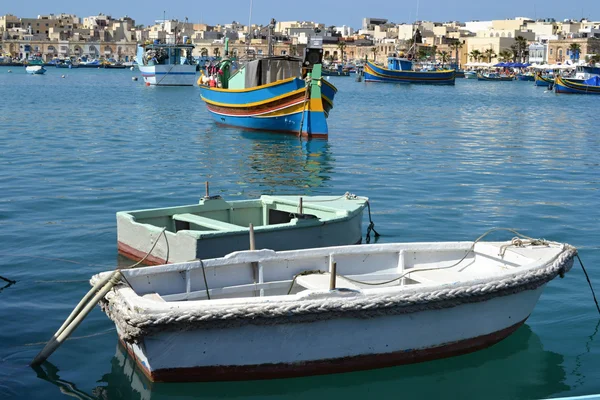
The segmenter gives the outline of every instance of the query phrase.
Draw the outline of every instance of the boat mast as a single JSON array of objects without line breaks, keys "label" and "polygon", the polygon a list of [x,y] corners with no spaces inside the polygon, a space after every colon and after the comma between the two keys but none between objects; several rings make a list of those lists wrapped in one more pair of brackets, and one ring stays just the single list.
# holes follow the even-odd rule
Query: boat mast
[{"label": "boat mast", "polygon": [[273,17],[269,23],[268,30],[268,56],[271,57],[273,56],[274,52],[273,36],[275,27],[276,21]]},{"label": "boat mast", "polygon": [[250,0],[250,7],[249,16],[248,31],[246,41],[246,56],[249,57],[249,53],[251,37],[251,26],[252,8],[253,2],[254,1]]}]

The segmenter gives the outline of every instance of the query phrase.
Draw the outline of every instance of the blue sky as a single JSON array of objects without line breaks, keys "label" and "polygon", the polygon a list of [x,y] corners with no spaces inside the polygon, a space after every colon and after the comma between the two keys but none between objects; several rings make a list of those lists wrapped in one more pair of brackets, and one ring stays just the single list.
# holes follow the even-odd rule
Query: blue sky
[{"label": "blue sky", "polygon": [[[501,19],[523,16],[531,18],[541,18],[552,17],[558,20],[568,18],[579,19],[583,16],[595,20],[600,19],[600,0],[590,0],[569,1],[561,0],[530,1],[516,0],[490,1],[458,0],[454,1],[442,0],[415,1],[381,0],[377,1],[361,0],[304,0],[299,6],[290,1],[273,0],[253,0],[252,15],[252,23],[267,24],[272,16],[279,21],[294,20],[310,20],[324,23],[328,25],[347,25],[359,29],[363,17],[385,18],[394,22],[409,22],[417,19],[439,21],[460,20],[458,21]],[[75,14],[81,17],[103,13],[117,18],[127,15],[135,19],[138,24],[149,24],[162,17],[165,10],[167,18],[176,18],[182,20],[188,17],[189,21],[212,24],[229,23],[235,20],[244,24],[248,23],[251,0],[191,1],[173,3],[156,0],[112,0],[94,1],[56,0],[52,1],[32,0],[26,1],[4,0],[0,6],[0,16],[9,13],[22,17],[35,17],[39,14],[57,14],[61,12]]]}]

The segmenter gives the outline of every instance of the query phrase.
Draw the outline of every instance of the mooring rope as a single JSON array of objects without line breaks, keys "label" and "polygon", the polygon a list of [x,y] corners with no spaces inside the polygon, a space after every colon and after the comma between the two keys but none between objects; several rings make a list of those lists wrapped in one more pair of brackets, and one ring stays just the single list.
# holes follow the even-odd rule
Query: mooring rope
[{"label": "mooring rope", "polygon": [[11,285],[16,283],[16,281],[6,278],[0,275],[0,279],[1,279],[6,282],[10,284],[11,284]]},{"label": "mooring rope", "polygon": [[[302,136],[303,129],[303,125],[305,116],[306,105],[310,97],[310,94],[311,80],[306,81],[306,90],[304,99],[303,104],[301,120],[300,128],[298,134],[299,137]],[[307,130],[307,136],[308,134],[308,128]]]},{"label": "mooring rope", "polygon": [[584,273],[589,286],[597,309],[599,314],[600,314],[600,307],[597,299],[591,282],[587,272],[578,254],[576,254],[577,259],[578,259]]}]

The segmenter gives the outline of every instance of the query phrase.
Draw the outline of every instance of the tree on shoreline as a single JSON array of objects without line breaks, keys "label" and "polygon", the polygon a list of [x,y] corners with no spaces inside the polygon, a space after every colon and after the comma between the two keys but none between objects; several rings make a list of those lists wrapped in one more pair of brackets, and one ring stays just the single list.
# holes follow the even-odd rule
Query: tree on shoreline
[{"label": "tree on shoreline", "polygon": [[503,62],[510,62],[513,58],[513,51],[512,51],[508,49],[503,49],[499,52],[498,56],[500,61]]},{"label": "tree on shoreline", "polygon": [[496,55],[493,49],[489,48],[491,49],[486,49],[483,54],[485,58],[487,58],[488,61],[486,62],[491,63],[492,58],[496,57]]},{"label": "tree on shoreline", "polygon": [[478,50],[473,50],[469,53],[469,57],[470,57],[472,61],[478,62],[480,61],[482,57],[482,53]]}]

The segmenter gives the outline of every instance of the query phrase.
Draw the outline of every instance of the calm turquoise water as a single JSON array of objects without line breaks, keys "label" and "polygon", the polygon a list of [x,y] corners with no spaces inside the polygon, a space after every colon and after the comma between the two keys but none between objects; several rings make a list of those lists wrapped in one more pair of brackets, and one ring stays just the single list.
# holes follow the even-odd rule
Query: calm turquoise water
[{"label": "calm turquoise water", "polygon": [[[0,274],[19,282],[0,291],[0,398],[50,399],[71,397],[107,399],[226,398],[387,398],[528,399],[600,393],[600,351],[597,315],[583,273],[578,265],[564,278],[551,281],[526,325],[500,344],[469,355],[422,364],[355,373],[287,380],[205,384],[145,384],[119,354],[113,325],[97,307],[69,340],[50,359],[40,372],[26,366],[89,288],[87,281],[92,274],[113,268],[117,263],[115,211],[193,203],[204,194],[204,181],[211,182],[211,192],[232,199],[252,198],[261,194],[342,194],[347,191],[372,198],[373,218],[382,242],[472,240],[492,227],[512,227],[525,234],[575,244],[600,293],[600,138],[598,131],[600,98],[592,96],[557,96],[527,82],[492,83],[458,79],[455,88],[356,83],[353,78],[331,78],[340,90],[329,120],[330,139],[304,142],[292,136],[246,132],[214,125],[194,88],[150,88],[130,79],[137,71],[89,70],[56,71],[52,69],[44,76],[29,76],[18,67],[0,69]],[[507,239],[511,236],[499,234],[492,239]]]}]

